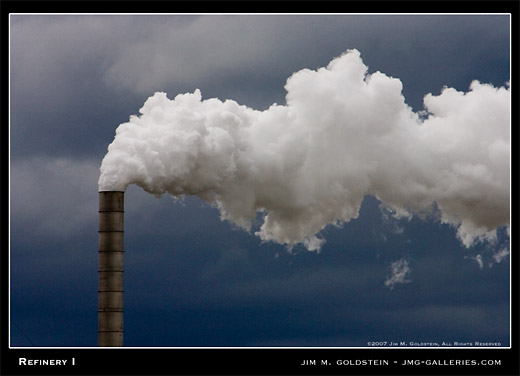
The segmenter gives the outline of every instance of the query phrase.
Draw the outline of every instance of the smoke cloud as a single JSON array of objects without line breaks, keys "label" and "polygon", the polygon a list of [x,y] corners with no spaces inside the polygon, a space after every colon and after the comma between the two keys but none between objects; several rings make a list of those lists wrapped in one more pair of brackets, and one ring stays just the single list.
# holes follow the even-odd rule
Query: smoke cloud
[{"label": "smoke cloud", "polygon": [[385,282],[385,286],[389,287],[392,291],[396,284],[403,284],[411,282],[411,280],[407,278],[411,271],[407,260],[403,259],[399,260],[391,263],[390,267],[391,269],[391,275],[386,278]]},{"label": "smoke cloud", "polygon": [[339,225],[357,217],[364,196],[370,194],[382,201],[387,209],[399,218],[430,213],[436,207],[441,213],[440,221],[456,226],[458,238],[468,247],[478,241],[494,239],[498,227],[509,225],[510,195],[510,86],[497,88],[474,80],[467,93],[444,87],[440,95],[427,94],[424,98],[425,111],[416,114],[404,101],[401,81],[379,72],[370,75],[357,50],[350,50],[318,70],[303,69],[289,77],[285,86],[287,92],[285,105],[274,104],[264,111],[258,111],[230,100],[202,99],[200,90],[178,95],[171,101],[165,93],[156,93],[146,101],[138,116],[131,116],[129,122],[120,125],[100,168],[99,191],[125,190],[130,183],[158,196],[167,193],[175,197],[195,195],[217,206],[222,217],[249,231],[260,213],[263,222],[256,233],[261,239],[291,246],[301,242],[308,250],[319,250],[324,241],[318,234],[328,224]]}]

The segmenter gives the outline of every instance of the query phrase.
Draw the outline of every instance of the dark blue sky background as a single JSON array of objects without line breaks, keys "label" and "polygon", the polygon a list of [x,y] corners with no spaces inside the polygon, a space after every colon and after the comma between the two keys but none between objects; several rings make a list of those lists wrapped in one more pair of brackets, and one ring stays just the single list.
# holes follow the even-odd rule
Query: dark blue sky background
[{"label": "dark blue sky background", "polygon": [[[370,72],[379,71],[402,80],[405,101],[417,111],[422,110],[422,97],[428,93],[439,94],[444,85],[466,91],[474,78],[500,87],[509,80],[510,43],[508,15],[426,16],[298,16],[61,16],[12,15],[10,30],[10,168],[10,282],[11,346],[97,346],[98,191],[99,166],[119,124],[128,120],[155,91],[166,91],[170,97],[200,88],[203,98],[231,99],[259,110],[285,101],[284,81],[298,69],[322,67],[347,49],[357,48]],[[508,256],[496,263],[495,252],[508,247],[509,236],[500,228],[497,244],[477,244],[467,250],[456,237],[456,228],[441,224],[435,217],[394,220],[385,216],[374,197],[366,196],[358,218],[339,228],[330,225],[320,234],[326,241],[319,254],[297,247],[290,252],[280,244],[262,243],[257,237],[220,220],[218,210],[191,196],[178,203],[168,196],[158,199],[131,185],[125,196],[125,346],[365,346],[368,341],[420,341],[499,342],[509,346],[509,304],[510,264]],[[405,262],[409,269],[404,279],[389,285],[394,263]]]}]

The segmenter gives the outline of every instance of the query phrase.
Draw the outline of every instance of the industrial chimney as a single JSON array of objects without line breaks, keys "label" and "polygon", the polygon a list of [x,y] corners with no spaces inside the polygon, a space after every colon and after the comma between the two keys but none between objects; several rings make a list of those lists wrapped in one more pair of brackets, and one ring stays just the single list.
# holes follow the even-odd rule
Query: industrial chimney
[{"label": "industrial chimney", "polygon": [[118,191],[101,191],[99,195],[99,279],[98,302],[98,347],[123,347],[123,277],[124,269],[123,265],[124,257],[124,192]]}]

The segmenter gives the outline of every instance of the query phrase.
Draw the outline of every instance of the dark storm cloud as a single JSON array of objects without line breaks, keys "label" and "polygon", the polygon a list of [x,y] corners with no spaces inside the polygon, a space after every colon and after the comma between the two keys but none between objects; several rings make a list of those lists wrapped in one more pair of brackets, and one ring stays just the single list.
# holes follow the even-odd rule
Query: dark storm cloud
[{"label": "dark storm cloud", "polygon": [[[484,338],[506,341],[509,331],[507,308],[508,292],[502,288],[508,281],[506,263],[482,270],[466,260],[456,240],[438,240],[453,237],[453,230],[446,227],[432,228],[415,219],[402,234],[387,234],[390,246],[370,236],[372,229],[383,232],[385,223],[370,220],[377,217],[378,205],[374,199],[367,199],[359,220],[354,220],[342,230],[330,229],[327,235],[328,240],[319,256],[303,251],[293,255],[286,254],[267,244],[259,245],[239,231],[230,232],[226,240],[210,235],[226,230],[217,227],[208,230],[204,221],[189,231],[189,235],[178,234],[174,222],[171,227],[174,234],[166,240],[162,234],[143,243],[139,235],[129,235],[127,252],[133,256],[128,259],[128,272],[135,276],[128,284],[128,304],[137,308],[132,315],[154,317],[146,328],[153,333],[164,333],[155,345],[224,346],[300,345],[317,346],[362,346],[367,338],[386,336],[419,340],[476,340]],[[401,257],[410,259],[410,284],[397,284],[391,291],[384,284],[390,262]],[[177,207],[177,213],[163,211],[164,221],[171,223],[179,216],[184,218],[187,209]],[[135,325],[132,342],[137,346],[144,333]],[[144,309],[159,301],[162,307],[149,311]],[[210,210],[205,213],[216,220],[216,213]],[[412,242],[408,242],[410,233],[416,234]],[[129,222],[139,220],[127,214]],[[171,256],[165,256],[164,249],[172,252]],[[475,334],[475,325],[483,328]],[[466,281],[474,281],[469,287]]]},{"label": "dark storm cloud", "polygon": [[[29,224],[22,226],[12,223],[10,243],[10,282],[11,346],[91,346],[95,344],[97,319],[94,313],[97,308],[96,294],[92,292],[97,290],[97,239],[90,235],[98,230],[95,222],[86,225],[83,234],[71,232],[66,236],[62,234],[55,236],[39,233]],[[46,218],[50,220],[54,216],[50,213]]]},{"label": "dark storm cloud", "polygon": [[263,109],[274,102],[283,103],[285,95],[283,87],[286,78],[299,69],[322,66],[351,47],[359,49],[371,72],[378,70],[402,79],[405,98],[416,109],[422,109],[422,96],[430,92],[438,93],[444,84],[465,91],[473,78],[503,86],[508,76],[508,25],[506,16],[440,16],[210,16],[206,17],[184,16],[174,17],[142,16],[17,16],[11,17],[11,110],[13,155],[41,154],[68,155],[103,153],[100,144],[108,143],[114,126],[127,119],[154,91],[166,91],[172,95],[200,88],[207,97],[232,98],[243,104]]},{"label": "dark storm cloud", "polygon": [[104,137],[113,133],[113,122],[121,122],[135,106],[128,103],[130,95],[123,97],[115,96],[102,80],[103,73],[111,63],[111,54],[115,46],[119,45],[139,30],[127,28],[128,23],[120,24],[123,19],[102,17],[42,16],[19,16],[11,16],[10,52],[11,56],[11,146],[12,156],[16,158],[31,155],[43,155],[91,158],[103,154],[106,148]]},{"label": "dark storm cloud", "polygon": [[[194,17],[180,27],[176,27],[177,23],[161,18],[154,19],[154,27],[142,32],[139,39],[130,41],[116,52],[114,62],[107,70],[105,77],[111,83],[137,91],[156,91],[158,85],[181,83],[197,84],[215,79],[220,80],[246,72],[243,77],[268,76],[276,75],[282,80],[294,71],[304,68],[315,68],[325,65],[332,56],[337,56],[349,48],[359,48],[372,68],[387,71],[389,67],[418,76],[426,68],[433,69],[428,76],[435,77],[447,67],[456,68],[451,78],[459,77],[464,67],[476,65],[475,59],[484,54],[508,61],[508,55],[503,52],[508,45],[508,31],[507,16],[482,17],[472,16],[354,16],[331,15],[327,16],[282,16],[230,16]],[[441,65],[428,64],[439,52],[442,56]],[[406,76],[395,71],[397,77]],[[212,61],[209,70],[206,61]],[[467,49],[461,55],[461,47]]]},{"label": "dark storm cloud", "polygon": [[[274,102],[285,103],[284,80],[299,69],[321,67],[349,48],[358,48],[370,72],[381,71],[402,80],[404,98],[416,110],[422,109],[422,97],[430,91],[437,95],[445,84],[466,91],[473,78],[500,86],[509,79],[509,24],[506,16],[400,16],[396,17],[358,16],[195,17],[19,16],[11,18],[11,313],[15,323],[37,346],[96,346],[97,237],[97,182],[99,165],[117,125],[128,120],[154,91],[162,90],[174,95],[200,88],[205,97],[229,98],[261,110]],[[196,199],[186,198],[184,205],[167,198],[157,199],[132,185],[126,195],[125,344],[131,346],[294,345],[359,346],[386,333],[398,340],[429,340],[435,337],[462,340],[501,340],[505,345],[509,337],[509,261],[507,257],[489,267],[496,250],[480,245],[464,250],[451,227],[417,219],[385,222],[374,198],[365,200],[359,218],[340,228],[325,228],[326,243],[319,256],[297,248],[293,254],[220,221],[218,211]],[[384,283],[391,274],[391,263],[401,260],[409,262],[408,282],[388,287]],[[26,346],[30,343],[13,323],[11,327],[11,346]],[[469,257],[482,256],[483,269]],[[507,245],[502,232],[498,249]]]},{"label": "dark storm cloud", "polygon": [[[97,177],[99,173],[99,165],[87,160],[74,160],[63,158],[31,157],[24,160],[14,160],[11,164],[11,189],[10,201],[12,209],[11,222],[14,230],[21,228],[30,228],[32,234],[44,239],[65,238],[72,233],[76,234],[85,232],[87,228],[96,222],[96,214],[97,196],[95,190],[92,190],[92,183]],[[20,239],[31,242],[30,238]]]},{"label": "dark storm cloud", "polygon": [[[446,226],[434,229],[415,218],[401,234],[388,233],[379,215],[378,202],[372,198],[365,201],[359,218],[343,229],[328,229],[327,241],[320,255],[301,250],[293,256],[269,244],[260,244],[242,231],[227,231],[225,223],[218,220],[218,211],[202,206],[202,214],[194,215],[193,208],[203,204],[190,198],[184,206],[165,198],[156,199],[133,188],[127,194],[126,226],[126,346],[363,346],[367,340],[385,336],[400,340],[508,340],[508,292],[502,288],[507,284],[508,261],[482,270],[466,260],[452,230]],[[37,345],[50,346],[72,345],[91,346],[96,341],[88,327],[95,328],[95,319],[84,311],[95,310],[96,274],[88,272],[97,268],[96,239],[86,235],[70,239],[76,244],[81,244],[82,251],[67,241],[46,241],[44,246],[20,244],[15,238],[12,264],[13,286],[13,314]],[[391,291],[384,284],[390,262],[403,257],[410,260],[410,284],[396,285]],[[387,243],[373,236],[371,231],[386,233]],[[13,326],[17,345],[27,344]],[[83,318],[90,326],[78,326],[77,317]],[[36,304],[40,307],[37,314],[33,309]]]}]

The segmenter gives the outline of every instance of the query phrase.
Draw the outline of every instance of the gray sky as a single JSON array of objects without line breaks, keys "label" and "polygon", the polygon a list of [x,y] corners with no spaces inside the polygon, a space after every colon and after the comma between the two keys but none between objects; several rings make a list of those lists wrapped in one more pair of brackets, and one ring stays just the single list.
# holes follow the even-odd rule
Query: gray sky
[{"label": "gray sky", "polygon": [[[97,186],[99,167],[118,125],[129,120],[156,91],[164,91],[171,97],[200,88],[203,98],[231,99],[260,111],[274,103],[285,104],[285,82],[296,71],[326,66],[332,59],[355,47],[371,73],[378,71],[401,80],[406,103],[417,112],[423,110],[422,99],[428,92],[438,96],[445,85],[466,92],[474,79],[500,87],[509,80],[509,17],[504,15],[466,16],[297,16],[61,16],[12,15],[10,28],[11,314],[18,328],[11,325],[11,346],[96,346],[97,316]],[[191,196],[179,203],[166,196],[158,199],[131,185],[125,197],[125,346],[366,346],[367,342],[386,338],[397,341],[495,341],[509,345],[509,237],[504,228],[499,229],[498,242],[465,248],[456,237],[456,229],[433,218],[392,219],[384,216],[375,197],[366,196],[358,218],[339,228],[330,225],[321,233],[326,242],[319,254],[297,247],[290,253],[282,245],[267,243],[219,218],[218,210]]]}]

